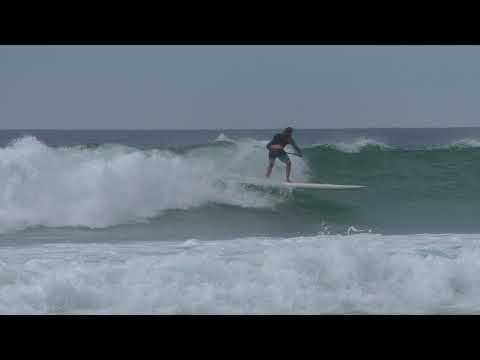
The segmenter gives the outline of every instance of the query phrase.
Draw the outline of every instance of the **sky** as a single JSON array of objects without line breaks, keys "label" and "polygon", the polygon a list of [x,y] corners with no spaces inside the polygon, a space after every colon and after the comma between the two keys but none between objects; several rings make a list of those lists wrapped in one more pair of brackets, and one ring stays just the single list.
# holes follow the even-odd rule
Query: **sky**
[{"label": "sky", "polygon": [[297,128],[359,128],[480,126],[480,46],[261,46],[199,46],[0,46],[0,129],[266,129],[290,126]]}]

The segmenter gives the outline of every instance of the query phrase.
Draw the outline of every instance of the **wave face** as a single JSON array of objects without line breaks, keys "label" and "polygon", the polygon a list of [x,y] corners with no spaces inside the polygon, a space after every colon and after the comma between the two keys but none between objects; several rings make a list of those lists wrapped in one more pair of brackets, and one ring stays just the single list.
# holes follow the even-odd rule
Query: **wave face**
[{"label": "wave face", "polygon": [[[129,224],[147,223],[160,232],[165,231],[165,237],[221,239],[226,237],[265,236],[290,236],[348,232],[350,227],[386,234],[439,233],[480,233],[477,216],[480,199],[480,142],[474,137],[450,138],[442,144],[426,144],[422,146],[403,146],[370,136],[363,136],[302,145],[305,155],[303,159],[292,157],[293,166],[292,177],[295,181],[367,185],[367,190],[346,192],[329,192],[302,190],[291,191],[260,187],[246,188],[239,182],[243,178],[262,178],[265,171],[267,156],[265,145],[267,141],[246,136],[235,139],[218,131],[211,141],[202,144],[172,145],[140,147],[133,145],[87,143],[69,146],[50,146],[33,136],[23,136],[0,149],[0,233],[35,227],[83,227],[100,229]],[[279,181],[284,177],[284,166],[278,162],[271,177]]]}]

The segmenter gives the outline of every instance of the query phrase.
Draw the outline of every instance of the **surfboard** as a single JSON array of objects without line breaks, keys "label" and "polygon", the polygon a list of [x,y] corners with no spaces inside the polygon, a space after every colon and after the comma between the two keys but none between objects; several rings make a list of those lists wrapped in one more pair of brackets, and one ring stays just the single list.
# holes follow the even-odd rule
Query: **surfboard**
[{"label": "surfboard", "polygon": [[349,185],[331,184],[309,183],[287,182],[283,182],[279,185],[291,188],[304,189],[308,189],[331,190],[350,190],[366,188],[366,186],[358,185]]},{"label": "surfboard", "polygon": [[366,188],[366,186],[360,185],[352,185],[330,184],[314,183],[292,182],[281,182],[269,180],[259,179],[245,179],[241,182],[246,185],[260,186],[277,187],[282,187],[296,189],[306,189],[329,190],[354,190]]}]

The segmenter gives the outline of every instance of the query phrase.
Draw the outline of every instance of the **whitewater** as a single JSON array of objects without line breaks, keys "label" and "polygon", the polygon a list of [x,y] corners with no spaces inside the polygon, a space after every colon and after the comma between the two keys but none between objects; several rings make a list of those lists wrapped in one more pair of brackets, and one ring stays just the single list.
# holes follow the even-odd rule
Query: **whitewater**
[{"label": "whitewater", "polygon": [[0,313],[11,314],[282,314],[459,314],[480,312],[480,277],[480,236],[443,234],[439,235],[390,236],[360,234],[351,236],[331,235],[320,235],[313,237],[279,238],[247,238],[218,241],[200,241],[193,239],[181,242],[162,242],[83,244],[45,244],[18,248],[0,247]]},{"label": "whitewater", "polygon": [[241,167],[249,153],[240,153],[228,159],[228,164],[220,159],[216,161],[203,156],[201,150],[197,151],[198,157],[179,156],[168,151],[153,150],[146,152],[119,145],[100,148],[96,150],[81,148],[68,148],[54,149],[47,146],[34,137],[25,137],[15,141],[9,146],[0,150],[0,193],[2,204],[0,211],[0,232],[34,226],[58,227],[63,226],[84,226],[93,228],[104,227],[147,219],[166,209],[183,209],[192,208],[211,202],[250,207],[270,206],[272,202],[267,196],[253,195],[240,189],[239,184],[232,183],[219,189],[218,180],[232,174],[231,165],[236,166],[237,174],[245,170]]}]

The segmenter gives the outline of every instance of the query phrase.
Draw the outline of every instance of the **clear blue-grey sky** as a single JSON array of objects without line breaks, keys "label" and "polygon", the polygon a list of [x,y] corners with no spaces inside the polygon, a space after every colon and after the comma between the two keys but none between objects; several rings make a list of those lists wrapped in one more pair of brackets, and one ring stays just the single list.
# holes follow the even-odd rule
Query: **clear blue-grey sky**
[{"label": "clear blue-grey sky", "polygon": [[480,126],[480,46],[0,46],[0,129],[205,129],[282,128],[288,125],[299,128],[429,127]]}]

